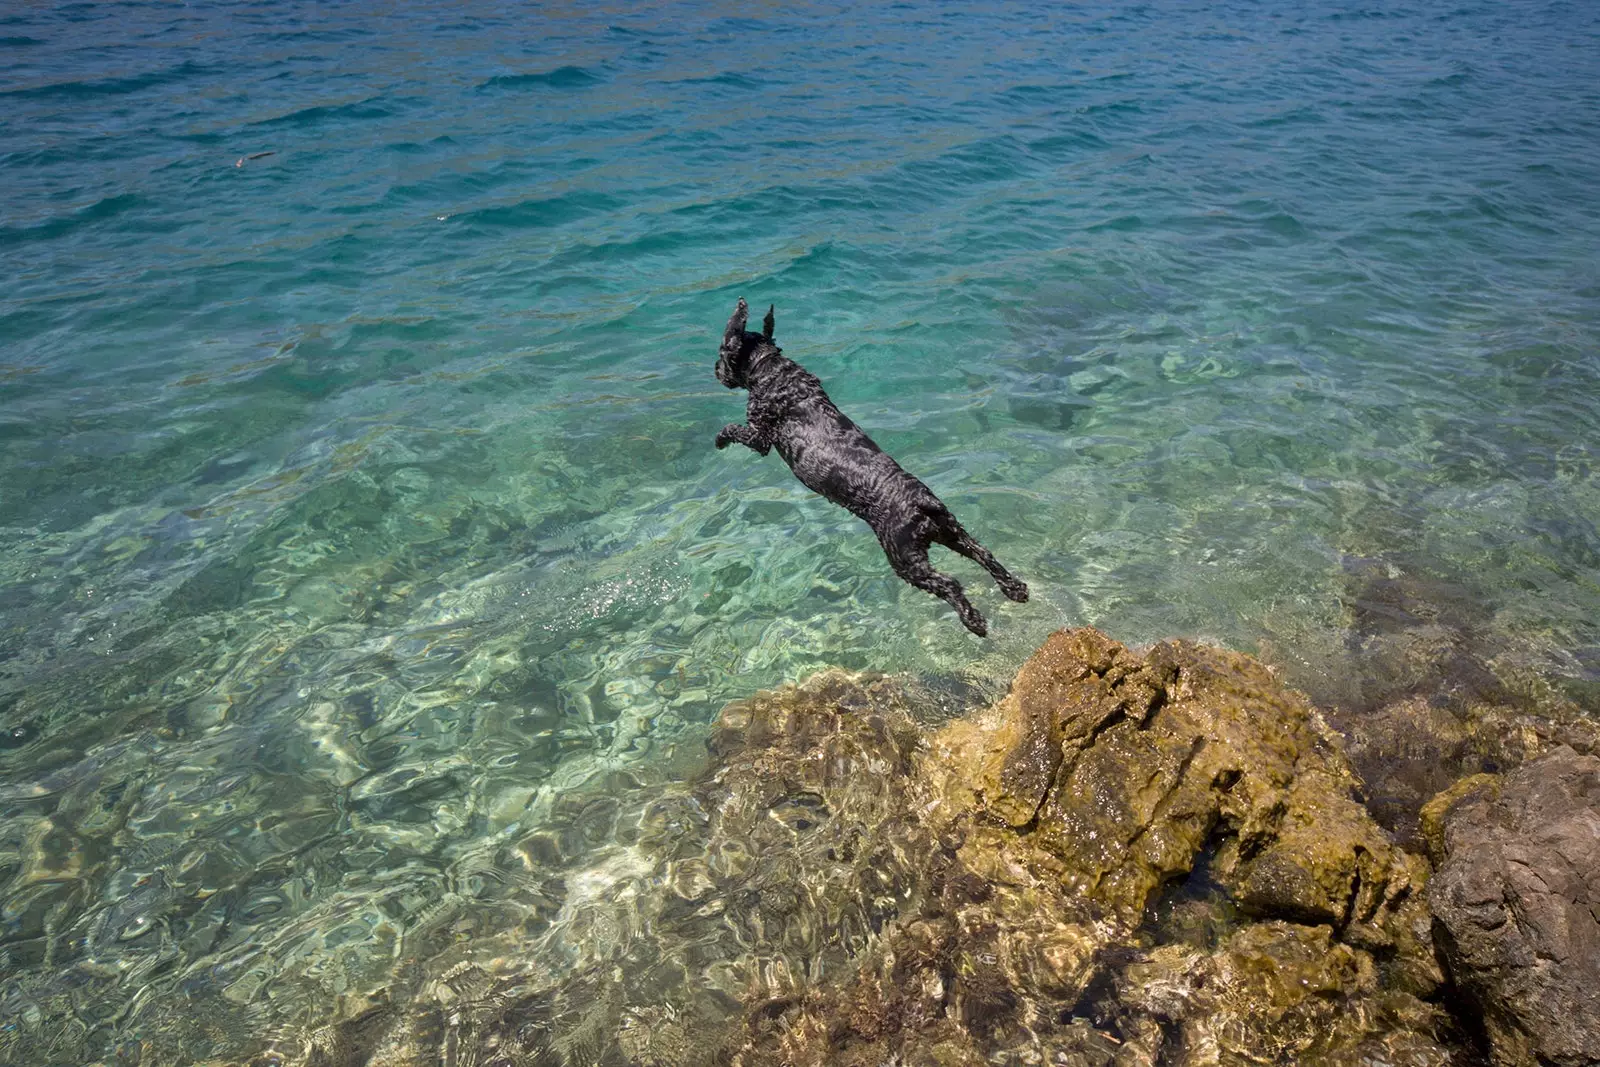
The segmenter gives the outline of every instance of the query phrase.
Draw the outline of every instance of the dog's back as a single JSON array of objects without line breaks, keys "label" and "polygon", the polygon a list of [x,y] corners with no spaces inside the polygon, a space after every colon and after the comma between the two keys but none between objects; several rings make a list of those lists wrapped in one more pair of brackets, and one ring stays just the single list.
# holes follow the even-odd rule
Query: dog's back
[{"label": "dog's back", "polygon": [[939,504],[931,491],[904,469],[833,403],[817,377],[784,356],[769,356],[752,369],[750,394],[751,420],[769,416],[775,429],[773,445],[802,484],[867,521],[873,510],[895,500],[918,508]]}]

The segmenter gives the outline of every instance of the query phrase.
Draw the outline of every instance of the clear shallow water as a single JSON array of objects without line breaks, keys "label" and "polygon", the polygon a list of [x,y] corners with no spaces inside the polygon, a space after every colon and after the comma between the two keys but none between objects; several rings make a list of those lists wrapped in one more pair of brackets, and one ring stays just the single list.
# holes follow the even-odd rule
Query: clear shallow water
[{"label": "clear shallow water", "polygon": [[[1129,641],[1199,635],[1312,668],[1351,644],[1350,575],[1372,562],[1461,592],[1487,648],[1558,681],[1595,682],[1600,671],[1600,199],[1600,18],[1585,4],[1089,7],[803,7],[779,12],[475,7],[154,3],[7,9],[0,26],[0,951],[5,1053],[27,1062],[77,1062],[149,1041],[147,1061],[249,1056],[425,959],[459,914],[503,938],[552,920],[526,840],[567,826],[565,863],[605,852],[613,831],[561,806],[683,774],[723,700],[828,665],[911,672],[948,687],[1003,679],[1050,628],[1092,622]],[[1011,606],[963,560],[939,564],[969,583],[996,636],[976,642],[941,604],[897,582],[856,520],[805,493],[777,460],[709,446],[743,404],[710,377],[720,327],[739,295],[778,306],[778,340],[1034,590],[1031,605]]]}]

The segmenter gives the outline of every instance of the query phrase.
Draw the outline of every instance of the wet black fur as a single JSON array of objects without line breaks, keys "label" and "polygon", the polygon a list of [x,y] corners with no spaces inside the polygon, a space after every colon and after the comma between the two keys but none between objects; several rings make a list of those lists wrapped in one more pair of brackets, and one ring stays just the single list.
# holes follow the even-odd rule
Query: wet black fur
[{"label": "wet black fur", "polygon": [[958,581],[931,568],[928,557],[930,544],[941,544],[983,565],[1009,599],[1025,603],[1029,589],[965,531],[946,506],[918,479],[904,470],[831,402],[818,378],[784,356],[773,342],[774,312],[769,307],[762,334],[745,330],[749,307],[742,298],[727,325],[714,372],[726,387],[748,389],[747,425],[729,423],[715,437],[718,450],[737,442],[765,456],[774,447],[802,483],[866,521],[877,535],[896,574],[914,586],[950,602],[969,631],[986,636],[987,621],[968,601]]}]

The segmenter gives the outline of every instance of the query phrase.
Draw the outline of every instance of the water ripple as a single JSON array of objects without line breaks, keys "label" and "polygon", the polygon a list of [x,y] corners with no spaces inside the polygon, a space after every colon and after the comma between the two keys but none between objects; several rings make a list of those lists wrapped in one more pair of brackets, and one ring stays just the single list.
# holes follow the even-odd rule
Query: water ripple
[{"label": "water ripple", "polygon": [[577,89],[601,83],[604,78],[582,67],[567,65],[543,72],[512,75],[496,75],[477,85],[479,91],[504,90],[512,91],[543,88],[564,89]]},{"label": "water ripple", "polygon": [[[172,68],[121,77],[62,81],[0,90],[0,96],[14,101],[47,100],[57,99],[67,101],[107,96],[119,96],[172,85],[200,76],[219,73],[205,66],[186,61]],[[28,38],[12,39],[35,44],[46,43]]]}]

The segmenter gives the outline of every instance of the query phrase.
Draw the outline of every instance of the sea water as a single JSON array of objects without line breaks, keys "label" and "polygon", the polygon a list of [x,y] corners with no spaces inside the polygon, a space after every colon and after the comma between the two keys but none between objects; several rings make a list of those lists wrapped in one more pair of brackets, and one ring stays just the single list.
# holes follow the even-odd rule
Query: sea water
[{"label": "sea water", "polygon": [[[502,933],[545,913],[519,896],[540,851],[505,849],[560,824],[566,863],[599,857],[561,892],[602,896],[632,861],[567,800],[689,772],[723,701],[831,666],[896,673],[969,701],[993,692],[1050,629],[1091,623],[1130,643],[1186,635],[1264,654],[1312,690],[1358,668],[1361,576],[1420,582],[1487,656],[1577,692],[1600,676],[1600,10],[1585,2],[623,5],[148,2],[6,5],[0,28],[0,1046],[13,1062],[194,1062],[278,1049],[393,986],[459,914]],[[776,310],[778,342],[1033,590],[1014,606],[967,561],[935,553],[992,621],[987,642],[967,635],[946,605],[897,581],[864,525],[801,488],[777,459],[710,444],[744,404],[710,374],[721,329],[739,296]]]}]

